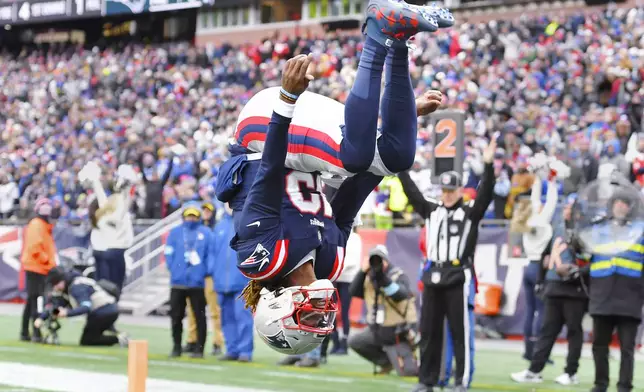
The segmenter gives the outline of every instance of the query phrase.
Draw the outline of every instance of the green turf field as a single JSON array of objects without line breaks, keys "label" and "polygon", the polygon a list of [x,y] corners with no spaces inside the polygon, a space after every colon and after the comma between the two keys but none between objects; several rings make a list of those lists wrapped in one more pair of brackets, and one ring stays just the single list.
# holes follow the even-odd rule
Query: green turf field
[{"label": "green turf field", "polygon": [[[328,364],[318,369],[300,369],[292,367],[278,367],[274,364],[281,357],[258,341],[254,362],[249,364],[231,363],[222,363],[211,357],[201,360],[188,359],[170,360],[167,356],[170,350],[170,329],[123,325],[118,327],[128,332],[132,339],[148,339],[150,355],[149,377],[162,379],[254,388],[284,392],[289,391],[349,391],[353,392],[382,391],[408,391],[416,379],[403,379],[393,376],[373,376],[371,366],[354,354],[341,357],[331,357]],[[67,322],[60,334],[63,346],[49,346],[18,342],[12,337],[17,336],[19,321],[17,317],[0,316],[0,362],[17,362],[110,373],[126,374],[127,362],[127,350],[122,348],[81,348],[75,345],[83,325],[79,322]],[[550,381],[536,386],[514,384],[509,378],[509,373],[523,370],[527,364],[517,352],[482,350],[477,352],[475,382],[472,391],[588,391],[591,385],[593,370],[591,361],[583,358],[579,374],[583,385],[573,388],[562,387]],[[557,364],[546,369],[544,374],[545,380],[551,380],[560,374],[564,361],[563,357],[554,357]],[[636,361],[636,390],[644,391],[644,361]],[[618,361],[611,361],[612,379],[616,381]],[[0,379],[0,391],[19,390],[14,387],[3,387]]]}]

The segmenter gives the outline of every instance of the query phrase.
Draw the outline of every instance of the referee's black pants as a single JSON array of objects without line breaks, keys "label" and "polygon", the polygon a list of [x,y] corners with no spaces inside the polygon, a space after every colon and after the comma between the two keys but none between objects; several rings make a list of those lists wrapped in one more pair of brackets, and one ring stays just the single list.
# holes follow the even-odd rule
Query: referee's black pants
[{"label": "referee's black pants", "polygon": [[609,384],[609,346],[612,339],[613,330],[617,329],[617,334],[619,339],[621,356],[620,363],[619,380],[617,384],[617,392],[630,392],[633,388],[632,382],[634,369],[634,355],[636,343],[635,340],[640,321],[631,317],[615,316],[593,315],[593,331],[594,339],[592,348],[595,367],[595,392],[604,392],[608,390]]},{"label": "referee's black pants", "polygon": [[582,324],[583,317],[587,309],[588,300],[581,298],[559,297],[546,297],[544,308],[544,319],[535,348],[529,370],[534,373],[540,373],[544,368],[550,356],[552,348],[564,324],[567,329],[568,351],[565,372],[570,375],[576,375],[579,367],[579,360],[581,355],[584,335]]},{"label": "referee's black pants", "polygon": [[206,343],[207,327],[205,311],[206,305],[206,300],[203,288],[178,288],[172,287],[170,295],[170,310],[173,344],[175,350],[180,351],[183,331],[183,320],[185,316],[186,300],[190,298],[190,304],[194,313],[197,329],[197,340],[198,346],[197,351],[202,353]]},{"label": "referee's black pants", "polygon": [[456,363],[454,377],[456,386],[469,384],[469,370],[470,360],[469,339],[470,331],[474,326],[469,326],[468,307],[468,298],[470,282],[466,281],[465,283],[444,287],[425,285],[422,298],[420,331],[421,335],[420,349],[421,353],[421,361],[419,371],[419,383],[429,386],[438,386],[441,371],[444,321],[446,317],[453,340],[454,356]]}]

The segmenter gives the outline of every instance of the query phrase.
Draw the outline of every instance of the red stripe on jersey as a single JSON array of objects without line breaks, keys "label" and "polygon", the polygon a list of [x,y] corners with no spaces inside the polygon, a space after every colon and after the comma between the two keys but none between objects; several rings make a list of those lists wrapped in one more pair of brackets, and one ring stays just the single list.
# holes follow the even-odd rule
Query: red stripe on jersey
[{"label": "red stripe on jersey", "polygon": [[[327,162],[337,167],[342,168],[344,167],[342,161],[336,157],[329,154],[318,148],[301,144],[288,143],[288,153],[309,155]],[[241,143],[242,146],[248,148],[251,141],[265,142],[266,138],[266,133],[254,132],[249,132],[244,137]]]},{"label": "red stripe on jersey", "polygon": [[[288,150],[289,153],[310,155],[330,163],[335,166],[343,168],[342,162],[336,157],[318,148],[305,145],[289,143]],[[340,152],[340,145],[336,142],[326,133],[302,126],[291,124],[289,128],[289,133],[295,135],[309,137],[318,140],[337,152]],[[242,130],[250,125],[256,125],[269,126],[270,118],[258,116],[250,117],[240,122],[235,133],[235,140],[239,141],[239,137]],[[247,147],[251,141],[258,141],[265,142],[267,132],[248,132],[239,143],[244,147]]]},{"label": "red stripe on jersey", "polygon": [[[321,131],[316,130],[312,128],[302,126],[294,124],[291,124],[289,128],[289,133],[296,135],[306,136],[311,137],[323,142],[331,147],[336,151],[340,151],[340,145],[327,134]],[[248,125],[262,125],[267,126],[270,122],[270,118],[259,116],[255,116],[253,117],[249,117],[240,122],[235,133],[235,139],[238,139],[241,131]]]},{"label": "red stripe on jersey", "polygon": [[329,276],[329,280],[334,281],[338,279],[342,272],[344,267],[345,249],[341,247],[337,247],[336,256],[331,274]]}]

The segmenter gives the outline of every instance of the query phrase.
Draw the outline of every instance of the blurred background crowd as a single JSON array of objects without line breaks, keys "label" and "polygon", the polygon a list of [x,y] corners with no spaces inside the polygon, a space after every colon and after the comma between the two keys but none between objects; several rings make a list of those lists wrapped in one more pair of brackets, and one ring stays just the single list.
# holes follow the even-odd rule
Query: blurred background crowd
[{"label": "blurred background crowd", "polygon": [[[225,45],[204,50],[182,42],[155,46],[133,44],[101,50],[67,46],[0,56],[0,217],[26,219],[38,197],[50,197],[60,209],[60,219],[85,219],[88,212],[88,191],[80,186],[76,176],[86,162],[93,160],[103,167],[105,188],[109,189],[118,164],[129,163],[139,168],[140,177],[131,211],[139,218],[161,218],[176,210],[186,201],[201,200],[218,204],[213,194],[218,167],[225,159],[240,109],[256,91],[279,83],[280,63],[301,52],[314,52],[318,76],[311,89],[343,103],[353,82],[361,49],[362,36],[331,32],[323,36],[271,37],[259,43],[236,46]],[[413,42],[411,76],[418,95],[430,88],[443,91],[447,107],[466,111],[465,185],[467,197],[472,197],[483,169],[481,152],[492,132],[502,132],[495,162],[497,185],[488,218],[510,219],[515,196],[531,190],[530,157],[541,151],[566,163],[571,169],[570,177],[560,181],[560,195],[574,193],[580,184],[593,180],[603,164],[612,164],[639,185],[644,185],[644,9],[636,8],[556,19],[528,18],[479,24],[461,22],[454,28],[434,34],[419,34]],[[407,216],[410,208],[396,178],[385,179],[362,209],[364,214]],[[427,118],[419,119],[417,159],[414,169],[419,186],[430,197],[441,191],[431,185],[432,131]]]}]

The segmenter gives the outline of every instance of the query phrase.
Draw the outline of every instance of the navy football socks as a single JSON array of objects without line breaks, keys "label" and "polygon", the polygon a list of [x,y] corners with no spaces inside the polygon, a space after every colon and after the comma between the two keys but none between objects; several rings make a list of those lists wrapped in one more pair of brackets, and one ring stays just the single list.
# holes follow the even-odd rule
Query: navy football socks
[{"label": "navy football socks", "polygon": [[382,127],[382,135],[378,140],[378,148],[382,161],[389,170],[395,173],[409,169],[413,164],[415,157],[417,130],[417,122],[415,98],[409,71],[408,49],[404,47],[390,50],[386,59],[385,82],[384,92],[381,103]]},{"label": "navy football socks", "polygon": [[354,173],[365,171],[370,167],[374,156],[379,113],[382,73],[387,53],[387,49],[372,38],[367,37],[362,51],[355,81],[345,105],[345,122],[346,130],[340,153],[345,169]]}]

